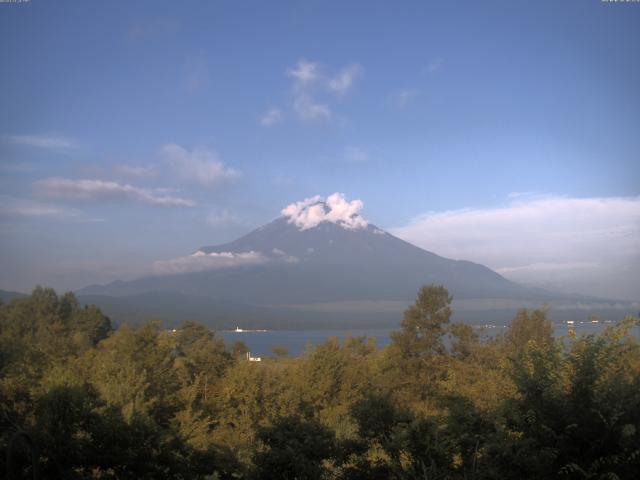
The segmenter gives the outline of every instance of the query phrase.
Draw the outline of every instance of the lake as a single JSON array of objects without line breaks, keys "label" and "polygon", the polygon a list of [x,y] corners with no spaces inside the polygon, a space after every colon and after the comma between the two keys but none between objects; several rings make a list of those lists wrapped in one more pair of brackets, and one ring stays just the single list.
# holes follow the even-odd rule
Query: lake
[{"label": "lake", "polygon": [[[388,328],[356,329],[291,330],[247,331],[243,332],[227,331],[216,332],[223,337],[226,344],[230,345],[237,341],[242,341],[248,346],[253,356],[273,356],[272,349],[277,346],[283,346],[288,348],[290,356],[297,356],[304,352],[307,345],[319,345],[331,337],[336,337],[342,341],[346,338],[351,337],[366,336],[376,339],[378,347],[384,347],[391,342],[390,333],[400,327],[392,329]],[[582,334],[587,335],[601,332],[606,327],[613,324],[601,322],[597,323],[585,322],[577,323],[572,326],[578,335]],[[474,326],[482,336],[494,336],[503,332],[507,327],[499,325],[488,328]],[[568,334],[569,326],[565,323],[554,324],[554,332],[556,336],[564,336]],[[640,339],[640,327],[636,326],[632,329],[635,336]]]}]

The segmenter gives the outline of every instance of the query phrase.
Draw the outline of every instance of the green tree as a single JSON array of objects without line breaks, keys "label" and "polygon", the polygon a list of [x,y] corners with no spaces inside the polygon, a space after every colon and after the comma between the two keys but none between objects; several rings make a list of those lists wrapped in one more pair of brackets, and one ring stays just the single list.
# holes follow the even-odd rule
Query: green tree
[{"label": "green tree", "polygon": [[258,429],[257,436],[263,447],[254,457],[255,471],[255,478],[269,480],[275,479],[290,480],[319,480],[325,477],[326,468],[322,463],[334,457],[335,453],[335,438],[333,432],[313,419],[307,419],[294,416],[278,418],[273,425]]},{"label": "green tree", "polygon": [[555,340],[553,334],[553,324],[547,317],[547,309],[537,309],[532,311],[525,309],[520,309],[512,321],[507,332],[505,337],[506,345],[511,356],[524,352],[528,344],[533,341],[537,346],[545,348],[554,344]]},{"label": "green tree", "polygon": [[427,358],[435,354],[442,354],[445,350],[442,338],[449,323],[452,312],[450,306],[452,298],[444,286],[430,285],[421,288],[414,304],[408,307],[404,313],[404,318],[401,324],[401,331],[392,333],[393,342],[405,357],[422,358]]},{"label": "green tree", "polygon": [[445,287],[434,285],[421,287],[415,303],[406,309],[400,331],[391,333],[392,343],[385,360],[385,384],[394,391],[397,398],[415,405],[421,405],[427,410],[435,397],[437,382],[441,380],[446,371],[448,361],[447,354],[443,339],[447,331],[452,312],[450,306],[452,299]]}]

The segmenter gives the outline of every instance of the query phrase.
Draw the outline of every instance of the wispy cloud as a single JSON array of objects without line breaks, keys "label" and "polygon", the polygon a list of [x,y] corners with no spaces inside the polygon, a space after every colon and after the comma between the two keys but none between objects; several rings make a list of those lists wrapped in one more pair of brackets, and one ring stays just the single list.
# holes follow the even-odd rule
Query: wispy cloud
[{"label": "wispy cloud", "polygon": [[350,64],[333,74],[327,72],[327,69],[318,63],[301,59],[294,66],[287,69],[285,74],[292,79],[291,93],[292,97],[291,106],[297,117],[305,121],[322,120],[329,120],[334,116],[329,102],[330,98],[344,95],[353,88],[357,78],[362,75],[363,69],[358,63]]},{"label": "wispy cloud", "polygon": [[139,178],[148,178],[157,176],[158,172],[158,166],[154,164],[144,165],[128,165],[124,164],[115,166],[114,170],[119,174],[130,177]]},{"label": "wispy cloud", "polygon": [[420,96],[421,92],[417,89],[402,89],[391,94],[390,98],[393,106],[397,108],[404,108],[411,104],[416,98]]},{"label": "wispy cloud", "polygon": [[191,200],[169,195],[158,194],[151,190],[111,181],[83,179],[79,180],[55,177],[34,182],[35,193],[39,196],[54,199],[86,202],[105,201],[133,201],[159,207],[193,207],[197,204]]},{"label": "wispy cloud", "polygon": [[283,115],[282,111],[278,108],[271,108],[265,112],[259,119],[260,125],[267,127],[272,126],[279,123],[283,120]]},{"label": "wispy cloud", "polygon": [[556,272],[570,270],[586,270],[598,268],[599,264],[595,262],[583,261],[585,262],[566,262],[548,263],[542,262],[514,267],[505,267],[497,269],[498,272],[504,274],[516,274],[520,272],[524,272],[528,273],[535,272],[543,272],[547,273],[552,272]]},{"label": "wispy cloud", "polygon": [[356,63],[343,68],[335,77],[328,79],[328,88],[335,93],[342,95],[351,89],[356,79],[362,72],[362,67]]},{"label": "wispy cloud", "polygon": [[75,218],[81,217],[81,212],[75,209],[71,209],[48,203],[39,202],[28,199],[19,198],[6,195],[0,195],[0,216],[36,217]]},{"label": "wispy cloud", "polygon": [[532,191],[516,191],[508,193],[507,198],[510,200],[527,198],[532,199],[536,197],[541,198],[547,197],[547,195]]},{"label": "wispy cloud", "polygon": [[68,150],[75,149],[78,147],[77,143],[70,139],[65,137],[53,135],[46,135],[30,134],[28,135],[6,135],[2,137],[3,141],[7,143],[26,146],[54,150]]},{"label": "wispy cloud", "polygon": [[161,149],[161,153],[165,160],[176,173],[180,177],[184,180],[191,181],[209,186],[241,177],[241,172],[235,169],[225,166],[215,151],[204,148],[195,149],[190,151],[177,144],[166,144]]},{"label": "wispy cloud", "polygon": [[331,109],[325,104],[316,103],[312,97],[306,94],[298,94],[293,101],[293,108],[300,118],[304,120],[327,120],[331,118],[332,114]]},{"label": "wispy cloud", "polygon": [[423,248],[448,257],[479,262],[495,269],[514,279],[539,283],[545,277],[550,281],[562,274],[566,288],[586,284],[586,277],[590,276],[591,291],[595,292],[595,285],[599,284],[605,292],[604,283],[617,273],[620,283],[627,274],[622,272],[630,265],[640,266],[640,197],[607,197],[579,198],[560,196],[525,195],[512,196],[507,206],[496,208],[473,208],[440,212],[430,212],[414,218],[408,225],[391,230],[394,234]]},{"label": "wispy cloud", "polygon": [[270,260],[259,252],[251,251],[237,253],[227,252],[216,252],[207,254],[201,251],[199,251],[194,254],[168,260],[156,261],[152,267],[152,274],[158,275],[191,273],[217,269],[234,268],[244,266],[249,266],[262,264]]},{"label": "wispy cloud", "polygon": [[291,67],[286,70],[286,74],[294,79],[295,86],[299,88],[309,85],[315,82],[320,78],[319,69],[319,64],[315,62],[309,62],[301,58],[294,67]]}]

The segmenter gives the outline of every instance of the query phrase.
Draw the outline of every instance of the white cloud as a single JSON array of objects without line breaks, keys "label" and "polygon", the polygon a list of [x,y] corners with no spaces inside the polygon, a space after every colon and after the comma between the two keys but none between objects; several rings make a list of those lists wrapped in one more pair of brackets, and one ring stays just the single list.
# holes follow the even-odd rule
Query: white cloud
[{"label": "white cloud", "polygon": [[343,194],[339,193],[334,193],[325,199],[320,196],[315,196],[289,205],[280,212],[288,218],[288,222],[297,226],[301,231],[309,229],[314,227],[325,221],[333,223],[350,230],[365,228],[369,223],[358,214],[364,206],[362,200],[354,200],[350,202],[346,200]]},{"label": "white cloud", "polygon": [[192,255],[154,262],[152,269],[152,273],[157,275],[189,273],[225,268],[230,268],[244,266],[258,265],[267,262],[268,258],[256,251],[252,251],[236,253],[228,252],[216,252],[207,254],[200,250]]},{"label": "white cloud", "polygon": [[[357,77],[361,75],[363,70],[359,64],[352,64],[345,67],[333,75],[326,73],[326,69],[316,62],[310,62],[303,59],[298,61],[296,65],[286,70],[286,74],[293,79],[292,92],[292,109],[301,120],[328,120],[332,118],[332,110],[328,103],[327,93],[334,94],[330,96],[343,95],[352,89]],[[316,99],[322,97],[322,102]]]},{"label": "white cloud", "polygon": [[290,68],[286,70],[287,75],[293,78],[297,86],[305,86],[313,83],[320,78],[318,63],[313,62],[309,62],[301,58],[297,63],[295,67]]},{"label": "white cloud", "polygon": [[346,93],[353,85],[356,78],[362,73],[362,67],[357,64],[352,64],[343,69],[334,77],[328,80],[328,88],[334,92],[341,95]]},{"label": "white cloud", "polygon": [[545,197],[546,195],[531,191],[526,191],[522,192],[517,191],[508,193],[507,198],[510,200],[517,199],[521,199],[525,197],[531,198],[538,197]]},{"label": "white cloud", "polygon": [[395,235],[426,249],[447,257],[469,260],[484,264],[515,280],[538,284],[546,284],[595,295],[614,295],[618,292],[630,298],[640,298],[640,291],[634,283],[626,286],[627,279],[637,276],[637,269],[640,265],[640,197],[611,197],[577,198],[558,196],[531,196],[527,195],[512,196],[508,206],[497,208],[474,208],[440,212],[432,212],[416,217],[405,226],[391,230]]},{"label": "white cloud", "polygon": [[369,160],[369,156],[366,151],[359,147],[355,146],[347,146],[344,150],[343,155],[345,159],[349,162],[358,163],[363,163]]},{"label": "white cloud", "polygon": [[281,122],[283,118],[282,111],[278,108],[271,108],[262,115],[259,120],[260,125],[268,127],[276,124]]},{"label": "white cloud", "polygon": [[293,108],[300,118],[304,120],[317,120],[322,119],[327,120],[331,118],[332,113],[330,109],[327,105],[316,103],[309,95],[303,94],[298,94],[294,100],[293,104]]},{"label": "white cloud", "polygon": [[177,144],[166,144],[161,149],[161,153],[167,162],[182,179],[199,183],[208,186],[221,182],[238,178],[241,174],[239,171],[225,166],[223,162],[219,160],[218,155],[214,151],[207,149],[196,149],[189,151]]},{"label": "white cloud", "polygon": [[289,255],[285,252],[277,248],[273,248],[271,253],[275,256],[275,260],[278,260],[283,261],[287,263],[297,263],[299,262],[299,258],[295,257],[296,256]]},{"label": "white cloud", "polygon": [[420,94],[420,90],[416,89],[404,89],[398,91],[391,94],[391,100],[394,106],[398,108],[403,108],[407,106],[415,100]]},{"label": "white cloud", "polygon": [[7,135],[2,138],[6,143],[10,143],[14,144],[40,148],[54,150],[69,150],[77,148],[77,144],[73,141],[64,137],[52,135]]},{"label": "white cloud", "polygon": [[78,180],[55,177],[51,177],[34,183],[36,193],[43,197],[57,199],[81,201],[134,201],[160,207],[194,207],[196,203],[190,200],[168,195],[157,194],[150,190],[110,181],[82,179]]}]

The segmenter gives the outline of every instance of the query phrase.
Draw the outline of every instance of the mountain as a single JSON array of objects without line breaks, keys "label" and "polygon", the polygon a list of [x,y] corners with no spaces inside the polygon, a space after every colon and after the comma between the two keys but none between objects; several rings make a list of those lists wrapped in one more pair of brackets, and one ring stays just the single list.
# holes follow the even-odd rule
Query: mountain
[{"label": "mountain", "polygon": [[[419,248],[393,236],[372,225],[356,230],[350,230],[329,222],[324,222],[313,228],[301,231],[282,217],[228,244],[201,247],[192,257],[196,270],[199,257],[204,262],[210,261],[211,268],[198,271],[167,272],[126,282],[119,281],[103,286],[88,287],[78,293],[118,296],[140,294],[151,291],[165,291],[218,299],[222,301],[248,303],[260,305],[288,305],[363,300],[411,300],[421,285],[431,283],[445,284],[456,298],[546,298],[544,292],[525,288],[508,280],[484,266],[466,261],[450,260]],[[215,264],[215,259],[230,260],[220,266]]]},{"label": "mountain", "polygon": [[218,325],[279,323],[311,323],[325,326],[325,322],[349,322],[396,323],[404,308],[411,302],[422,285],[433,283],[446,285],[456,301],[459,310],[485,321],[488,314],[477,313],[508,309],[509,315],[521,306],[539,306],[543,303],[563,304],[596,301],[579,295],[563,295],[520,285],[508,280],[485,266],[468,261],[448,259],[410,244],[367,222],[358,213],[358,206],[339,197],[331,196],[326,201],[317,197],[290,205],[279,218],[230,243],[202,247],[190,255],[156,263],[151,274],[139,279],[87,287],[77,292],[83,300],[91,299],[99,305],[119,305],[121,317],[127,305],[141,315],[153,311],[148,306],[154,304],[160,315],[171,321],[176,318],[193,318]]}]

